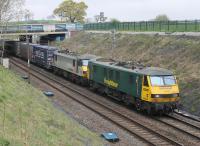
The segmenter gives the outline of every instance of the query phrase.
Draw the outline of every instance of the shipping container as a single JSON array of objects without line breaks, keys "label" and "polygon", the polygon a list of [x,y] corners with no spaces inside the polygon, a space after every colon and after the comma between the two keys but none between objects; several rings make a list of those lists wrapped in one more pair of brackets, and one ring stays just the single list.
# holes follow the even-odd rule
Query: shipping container
[{"label": "shipping container", "polygon": [[29,45],[26,43],[19,43],[17,47],[16,48],[16,54],[17,56],[22,58],[22,59],[26,60],[30,59],[31,61],[33,49],[33,46],[35,46],[35,44],[29,44]]},{"label": "shipping container", "polygon": [[53,59],[54,53],[55,52],[58,50],[56,47],[45,46],[39,45],[34,45],[33,48],[32,59],[31,61],[36,64],[45,68],[50,69],[52,68]]}]

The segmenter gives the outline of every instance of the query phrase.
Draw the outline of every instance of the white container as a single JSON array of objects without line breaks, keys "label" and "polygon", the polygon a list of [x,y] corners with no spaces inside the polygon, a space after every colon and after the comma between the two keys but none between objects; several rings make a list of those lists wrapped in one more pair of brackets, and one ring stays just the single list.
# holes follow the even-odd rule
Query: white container
[{"label": "white container", "polygon": [[9,67],[9,59],[7,58],[3,58],[3,66],[8,69]]}]

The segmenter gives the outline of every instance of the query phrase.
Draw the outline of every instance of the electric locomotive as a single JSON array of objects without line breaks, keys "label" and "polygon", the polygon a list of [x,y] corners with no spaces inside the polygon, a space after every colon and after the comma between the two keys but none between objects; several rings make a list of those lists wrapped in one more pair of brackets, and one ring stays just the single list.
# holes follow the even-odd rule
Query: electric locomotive
[{"label": "electric locomotive", "polygon": [[89,62],[89,66],[90,73],[89,75],[90,85],[93,89],[110,96],[114,98],[127,104],[134,104],[137,110],[144,110],[149,113],[160,112],[160,111],[165,113],[170,112],[178,108],[179,104],[180,95],[179,93],[179,89],[176,77],[171,71],[165,69],[152,67],[146,67],[140,64],[122,63],[113,61],[113,60],[98,59]]},{"label": "electric locomotive", "polygon": [[63,51],[59,51],[54,53],[54,60],[53,67],[54,73],[61,75],[79,84],[86,85],[88,84],[88,64],[89,60],[97,58],[96,57],[95,55],[87,54],[82,55],[72,52],[65,50]]}]

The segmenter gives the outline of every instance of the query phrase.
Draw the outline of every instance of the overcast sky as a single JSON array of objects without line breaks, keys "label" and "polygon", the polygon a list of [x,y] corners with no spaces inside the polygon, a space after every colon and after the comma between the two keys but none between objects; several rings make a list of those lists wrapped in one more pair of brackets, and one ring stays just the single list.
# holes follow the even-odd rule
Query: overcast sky
[{"label": "overcast sky", "polygon": [[[200,19],[200,0],[84,0],[88,7],[87,13],[87,17],[92,18],[101,12],[104,12],[106,17],[111,18],[116,18],[120,20],[121,21],[132,21],[149,20],[155,18],[156,15],[161,14],[167,14],[170,19],[177,20],[183,20],[187,19],[191,20],[196,19]],[[53,10],[64,0],[26,0],[26,8],[30,10],[34,13],[34,19],[45,19],[45,18],[53,13]]]}]

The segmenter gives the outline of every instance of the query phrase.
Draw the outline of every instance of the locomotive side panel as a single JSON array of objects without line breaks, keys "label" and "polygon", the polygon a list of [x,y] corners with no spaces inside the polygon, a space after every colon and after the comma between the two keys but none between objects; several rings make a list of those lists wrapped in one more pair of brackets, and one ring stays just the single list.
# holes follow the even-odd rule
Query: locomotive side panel
[{"label": "locomotive side panel", "polygon": [[77,58],[72,56],[59,53],[55,53],[54,56],[54,66],[67,72],[73,73],[74,74],[78,74],[77,69],[78,71],[77,64],[78,60]]},{"label": "locomotive side panel", "polygon": [[[136,100],[134,99],[133,98],[140,98],[141,96],[141,92],[142,84],[140,79],[141,77],[141,75],[132,73],[122,70],[110,67],[102,63],[89,62],[90,78],[94,83],[95,84],[99,84],[103,86],[107,87],[113,91],[113,92],[117,92],[122,95],[131,96],[132,98],[131,100]],[[120,96],[119,98],[121,98]]]}]

